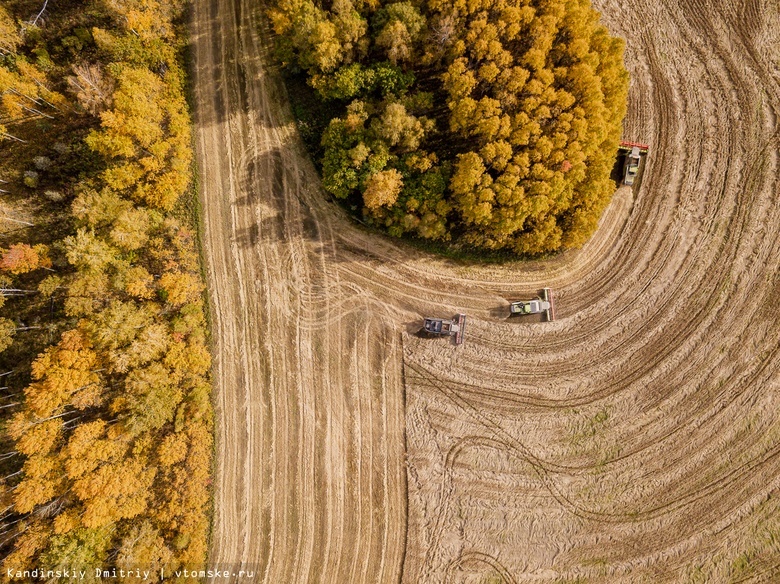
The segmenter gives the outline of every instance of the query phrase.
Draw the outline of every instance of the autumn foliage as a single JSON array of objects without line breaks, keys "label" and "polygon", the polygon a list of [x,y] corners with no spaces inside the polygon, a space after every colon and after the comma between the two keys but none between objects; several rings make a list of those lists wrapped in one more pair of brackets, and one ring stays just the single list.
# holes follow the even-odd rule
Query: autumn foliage
[{"label": "autumn foliage", "polygon": [[[130,0],[116,2],[86,1],[80,37],[87,39],[82,58],[36,67],[29,47],[47,31],[26,37],[8,11],[0,7],[0,121],[17,115],[16,128],[40,119],[25,109],[37,98],[53,102],[46,116],[71,116],[73,125],[85,129],[79,141],[89,156],[77,178],[62,186],[68,201],[67,220],[57,227],[63,235],[51,245],[21,242],[0,248],[0,276],[25,281],[24,294],[39,294],[46,311],[59,317],[49,325],[50,345],[31,360],[17,408],[0,411],[19,466],[4,485],[3,568],[106,568],[127,564],[153,570],[201,567],[206,560],[213,420],[202,281],[194,231],[183,218],[181,199],[191,195],[191,126],[184,94],[181,23],[184,1]],[[21,336],[15,321],[0,316],[0,352]],[[46,26],[58,27],[59,6],[50,8]],[[18,143],[6,135],[2,147]],[[0,140],[12,129],[0,126]],[[59,82],[60,93],[46,89]]]},{"label": "autumn foliage", "polygon": [[279,53],[291,69],[302,71],[321,99],[346,105],[346,113],[332,120],[323,136],[323,185],[335,197],[362,202],[364,218],[396,235],[410,234],[429,239],[456,239],[478,248],[501,249],[524,255],[547,253],[582,245],[592,233],[614,189],[609,178],[625,112],[628,78],[622,63],[623,41],[610,37],[587,0],[439,0],[398,2],[350,0],[323,3],[312,0],[278,0],[269,17],[280,36]]},{"label": "autumn foliage", "polygon": [[23,274],[41,267],[46,268],[51,268],[51,261],[48,256],[48,250],[46,246],[41,244],[33,246],[21,243],[11,245],[8,249],[0,250],[0,271],[5,271],[13,275]]}]

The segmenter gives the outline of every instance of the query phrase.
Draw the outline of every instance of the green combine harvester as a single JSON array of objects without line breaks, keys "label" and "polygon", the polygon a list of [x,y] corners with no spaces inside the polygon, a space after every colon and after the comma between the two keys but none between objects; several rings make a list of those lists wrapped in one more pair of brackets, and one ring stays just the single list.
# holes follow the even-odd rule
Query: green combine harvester
[{"label": "green combine harvester", "polygon": [[542,292],[542,297],[533,300],[512,302],[509,308],[510,312],[510,316],[518,316],[536,314],[544,314],[547,321],[551,321],[555,320],[554,298],[551,288],[544,288]]},{"label": "green combine harvester", "polygon": [[647,144],[623,141],[620,144],[619,150],[625,154],[625,161],[623,173],[623,184],[629,186],[633,186],[635,180],[638,174],[641,163],[641,157],[648,153],[649,147]]}]

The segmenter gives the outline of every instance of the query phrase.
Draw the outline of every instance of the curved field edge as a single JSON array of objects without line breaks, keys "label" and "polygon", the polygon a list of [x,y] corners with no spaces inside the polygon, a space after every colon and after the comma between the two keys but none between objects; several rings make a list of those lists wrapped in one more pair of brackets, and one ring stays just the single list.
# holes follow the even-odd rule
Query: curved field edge
[{"label": "curved field edge", "polygon": [[350,208],[360,209],[363,219],[395,236],[408,235],[432,242],[455,241],[455,245],[537,256],[580,246],[591,237],[615,187],[609,179],[625,113],[628,74],[622,64],[623,40],[610,37],[588,2],[526,2],[522,7],[501,1],[478,3],[367,3],[348,0],[333,5],[277,0],[269,11],[281,59],[291,72],[300,69],[305,72],[289,78],[295,113],[304,113],[299,127],[308,144],[323,152],[317,161],[321,166],[323,188]]}]

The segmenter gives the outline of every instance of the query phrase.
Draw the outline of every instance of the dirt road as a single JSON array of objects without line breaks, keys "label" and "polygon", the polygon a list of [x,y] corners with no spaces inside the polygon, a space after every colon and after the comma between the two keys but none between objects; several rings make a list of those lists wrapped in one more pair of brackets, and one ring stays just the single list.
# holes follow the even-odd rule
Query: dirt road
[{"label": "dirt road", "polygon": [[[619,189],[596,237],[584,249],[544,263],[481,267],[446,263],[359,231],[322,198],[314,168],[302,152],[277,74],[267,53],[270,35],[260,27],[259,4],[251,0],[196,0],[193,20],[195,111],[206,254],[214,330],[218,441],[212,562],[255,569],[266,583],[461,582],[632,582],[771,582],[780,569],[778,489],[780,482],[780,284],[780,209],[777,180],[780,43],[777,4],[769,0],[634,3],[630,20],[617,0],[595,2],[611,32],[627,39],[626,61],[633,77],[625,138],[652,144],[640,190]],[[548,324],[505,322],[506,301],[531,294],[544,285],[556,289],[558,321]],[[450,315],[459,310],[470,315],[466,343],[459,348],[407,334],[423,314]]]},{"label": "dirt road", "polygon": [[257,570],[263,582],[388,581],[398,572],[403,556],[405,517],[405,485],[400,336],[386,310],[341,275],[335,232],[339,227],[315,204],[317,183],[312,167],[302,160],[277,82],[260,66],[264,53],[256,28],[257,2],[196,2],[194,19],[196,116],[204,229],[216,353],[215,369],[218,431],[213,562]]}]

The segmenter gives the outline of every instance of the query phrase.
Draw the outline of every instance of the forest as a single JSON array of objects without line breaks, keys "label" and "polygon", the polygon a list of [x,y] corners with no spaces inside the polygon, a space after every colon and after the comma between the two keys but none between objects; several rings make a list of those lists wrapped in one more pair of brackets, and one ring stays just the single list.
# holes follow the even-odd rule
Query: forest
[{"label": "forest", "polygon": [[97,568],[141,567],[153,571],[202,567],[206,558],[209,521],[213,420],[204,285],[199,262],[191,130],[185,73],[186,23],[185,0],[78,0],[63,2],[12,0],[0,4],[0,399],[0,554],[4,579],[8,570],[89,568],[88,582]]},{"label": "forest", "polygon": [[[292,78],[303,78],[316,95],[314,107],[295,108],[304,139],[313,132],[325,191],[360,211],[363,220],[396,236],[403,235],[523,256],[538,256],[581,246],[592,234],[616,186],[610,179],[626,109],[628,75],[623,64],[623,40],[611,37],[588,0],[332,0],[277,0],[268,15],[278,38],[278,55]],[[317,113],[332,112],[325,121],[317,120]]]}]

